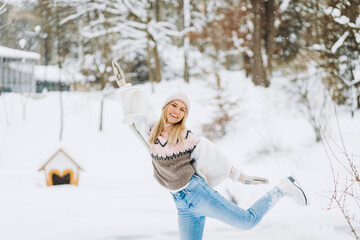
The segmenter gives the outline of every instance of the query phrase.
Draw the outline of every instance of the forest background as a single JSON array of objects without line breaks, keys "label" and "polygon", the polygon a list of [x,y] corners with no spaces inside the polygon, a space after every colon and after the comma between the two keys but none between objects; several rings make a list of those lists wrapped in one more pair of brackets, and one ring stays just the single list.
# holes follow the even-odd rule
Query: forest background
[{"label": "forest background", "polygon": [[[270,0],[236,1],[222,1],[200,0],[193,1],[143,0],[139,1],[125,0],[107,0],[103,1],[91,0],[74,1],[68,0],[45,0],[21,1],[1,1],[7,5],[0,17],[0,45],[17,49],[22,39],[23,50],[40,52],[42,65],[57,65],[61,68],[72,66],[73,71],[78,71],[88,78],[99,82],[102,90],[112,79],[111,61],[115,60],[119,62],[134,82],[158,82],[180,76],[188,83],[192,77],[200,76],[205,78],[211,75],[216,76],[219,87],[222,81],[219,72],[222,68],[231,69],[244,69],[255,85],[269,87],[274,71],[282,71],[293,79],[293,84],[299,84],[309,77],[306,73],[309,67],[317,69],[312,74],[320,74],[320,80],[336,103],[352,105],[355,109],[360,107],[359,58],[360,43],[359,24],[359,1],[334,0],[314,1],[291,0],[283,1]],[[170,54],[178,54],[180,60],[177,64],[167,61]],[[196,62],[198,53],[203,56],[203,60],[211,62],[212,66]]]}]

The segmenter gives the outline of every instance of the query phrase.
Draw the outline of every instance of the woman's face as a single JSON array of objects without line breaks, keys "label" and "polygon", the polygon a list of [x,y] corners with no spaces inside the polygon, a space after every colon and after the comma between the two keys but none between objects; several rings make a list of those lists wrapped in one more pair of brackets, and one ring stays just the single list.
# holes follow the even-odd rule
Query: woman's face
[{"label": "woman's face", "polygon": [[175,124],[181,121],[184,117],[186,109],[186,106],[182,101],[178,100],[173,100],[169,105],[167,109],[166,115],[167,117],[167,123],[174,124]]}]

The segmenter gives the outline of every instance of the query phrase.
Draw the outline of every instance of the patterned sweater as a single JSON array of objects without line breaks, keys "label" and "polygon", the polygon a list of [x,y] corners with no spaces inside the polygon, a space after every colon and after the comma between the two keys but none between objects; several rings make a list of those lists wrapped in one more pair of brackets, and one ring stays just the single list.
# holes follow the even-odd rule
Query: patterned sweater
[{"label": "patterned sweater", "polygon": [[179,141],[177,144],[168,144],[168,135],[171,125],[167,125],[163,131],[154,144],[150,145],[150,152],[151,154],[154,172],[154,176],[157,181],[166,188],[172,190],[180,189],[188,183],[195,172],[194,168],[191,164],[190,154],[195,148],[199,142],[199,138],[193,134],[188,129],[184,133],[184,142],[183,146]]}]

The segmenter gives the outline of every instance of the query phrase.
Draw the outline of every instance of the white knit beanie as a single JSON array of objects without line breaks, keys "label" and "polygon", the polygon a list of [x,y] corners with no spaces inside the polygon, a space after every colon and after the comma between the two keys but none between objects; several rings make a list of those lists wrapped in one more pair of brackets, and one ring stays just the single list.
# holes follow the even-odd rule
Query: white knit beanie
[{"label": "white knit beanie", "polygon": [[189,98],[185,94],[178,92],[176,92],[167,97],[164,102],[162,106],[162,110],[163,109],[167,106],[166,105],[175,100],[179,100],[183,102],[185,105],[187,109],[187,112],[191,111],[190,110],[190,102]]}]

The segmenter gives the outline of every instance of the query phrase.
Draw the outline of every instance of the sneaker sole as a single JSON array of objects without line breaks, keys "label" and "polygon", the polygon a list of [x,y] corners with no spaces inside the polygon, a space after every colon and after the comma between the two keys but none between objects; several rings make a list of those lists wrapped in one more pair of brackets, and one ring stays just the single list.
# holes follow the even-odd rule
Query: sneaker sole
[{"label": "sneaker sole", "polygon": [[308,201],[306,196],[304,192],[298,183],[299,182],[295,180],[294,177],[290,176],[288,177],[287,177],[294,185],[295,186],[301,191],[304,197],[305,201],[305,206],[309,205],[308,204]]}]

